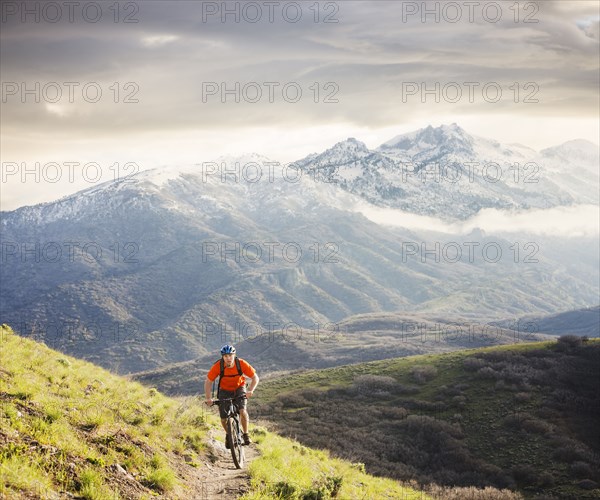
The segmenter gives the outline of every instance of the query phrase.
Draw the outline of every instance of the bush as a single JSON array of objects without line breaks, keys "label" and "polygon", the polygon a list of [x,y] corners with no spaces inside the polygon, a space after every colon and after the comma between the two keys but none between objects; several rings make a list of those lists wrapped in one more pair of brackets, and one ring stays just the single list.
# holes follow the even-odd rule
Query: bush
[{"label": "bush", "polygon": [[512,468],[512,474],[516,481],[523,487],[532,486],[536,485],[538,481],[538,471],[534,468],[528,465],[522,466],[516,466]]},{"label": "bush", "polygon": [[353,382],[354,389],[360,394],[371,394],[383,391],[393,391],[399,383],[393,378],[388,376],[368,375],[362,375],[355,378]]},{"label": "bush", "polygon": [[559,350],[568,350],[577,348],[581,346],[583,341],[581,337],[574,335],[564,335],[559,337],[557,341],[557,346]]},{"label": "bush", "polygon": [[290,394],[285,394],[281,395],[278,399],[282,403],[284,408],[300,408],[304,407],[309,406],[309,402],[299,393],[292,393]]},{"label": "bush", "polygon": [[462,407],[466,404],[467,400],[466,396],[458,395],[452,398],[452,403],[457,406]]},{"label": "bush", "polygon": [[432,379],[437,375],[437,370],[434,366],[430,365],[425,365],[421,366],[416,366],[411,369],[411,374],[415,382],[419,384],[423,384]]},{"label": "bush", "polygon": [[295,498],[297,490],[296,486],[292,484],[285,482],[281,481],[273,485],[272,489],[273,495],[274,493],[275,498],[283,498],[287,499],[291,498]]},{"label": "bush", "polygon": [[155,490],[161,492],[166,492],[172,490],[175,486],[176,481],[174,472],[167,468],[160,468],[151,471],[145,478],[142,483]]},{"label": "bush", "polygon": [[593,490],[599,487],[598,483],[594,481],[588,479],[584,479],[578,483],[578,487],[585,490]]},{"label": "bush", "polygon": [[552,425],[542,420],[534,418],[530,418],[522,420],[521,424],[521,428],[531,433],[542,434],[549,434],[553,429]]},{"label": "bush", "polygon": [[343,481],[342,477],[334,476],[324,477],[301,495],[302,500],[320,500],[332,498],[335,498],[339,492]]},{"label": "bush", "polygon": [[88,468],[82,472],[79,478],[79,492],[82,498],[89,500],[101,500],[106,493],[102,477],[98,471]]},{"label": "bush", "polygon": [[482,378],[487,379],[499,380],[501,378],[501,374],[496,371],[492,368],[488,366],[484,366],[486,367],[481,368],[477,371],[477,375]]},{"label": "bush", "polygon": [[588,463],[582,461],[578,461],[571,464],[569,468],[572,475],[580,479],[589,478],[594,476],[594,472],[592,468]]},{"label": "bush", "polygon": [[555,481],[554,476],[550,473],[546,471],[543,471],[539,476],[539,486],[546,488],[552,487],[555,483]]},{"label": "bush", "polygon": [[322,398],[324,394],[322,390],[317,389],[313,388],[308,388],[310,389],[305,389],[300,392],[301,396],[308,401],[314,401],[318,400]]},{"label": "bush", "polygon": [[420,392],[419,388],[415,386],[411,385],[400,384],[396,384],[393,391],[396,394],[415,394],[419,392]]},{"label": "bush", "polygon": [[473,487],[459,487],[449,488],[436,485],[429,488],[428,492],[433,498],[447,500],[463,500],[467,499],[472,500],[519,500],[523,498],[520,494],[507,490],[499,490],[492,487],[485,487],[484,489],[480,489]]},{"label": "bush", "polygon": [[531,394],[527,392],[520,392],[516,394],[515,394],[514,398],[516,402],[525,402],[530,400],[531,398]]},{"label": "bush", "polygon": [[351,467],[357,469],[359,472],[366,473],[365,466],[365,464],[360,462],[356,462],[358,463],[353,463],[352,462]]},{"label": "bush", "polygon": [[586,454],[584,450],[577,446],[564,446],[555,450],[553,454],[554,458],[563,462],[572,463],[577,461],[581,461],[585,458]]},{"label": "bush", "polygon": [[483,360],[479,358],[475,357],[469,357],[463,360],[463,367],[468,371],[473,371],[473,372],[477,371],[486,366],[486,362]]}]

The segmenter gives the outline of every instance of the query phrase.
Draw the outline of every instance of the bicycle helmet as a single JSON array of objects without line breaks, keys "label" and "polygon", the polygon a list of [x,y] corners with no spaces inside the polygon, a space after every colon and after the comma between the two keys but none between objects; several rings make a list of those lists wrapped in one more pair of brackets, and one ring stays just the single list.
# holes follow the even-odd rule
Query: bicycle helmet
[{"label": "bicycle helmet", "polygon": [[233,346],[227,344],[222,347],[220,351],[221,355],[230,354],[235,354],[236,352],[235,346],[234,348]]}]

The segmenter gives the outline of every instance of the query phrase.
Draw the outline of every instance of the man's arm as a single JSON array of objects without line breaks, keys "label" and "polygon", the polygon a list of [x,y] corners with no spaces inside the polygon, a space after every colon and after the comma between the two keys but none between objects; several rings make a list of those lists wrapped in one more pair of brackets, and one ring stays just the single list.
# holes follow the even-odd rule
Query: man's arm
[{"label": "man's arm", "polygon": [[254,377],[251,380],[250,386],[246,392],[246,397],[251,397],[253,394],[253,392],[257,386],[259,382],[259,379],[258,374],[255,373]]},{"label": "man's arm", "polygon": [[205,402],[208,406],[212,405],[213,401],[211,397],[211,387],[213,382],[208,379],[208,376],[205,380],[204,386],[205,396]]}]

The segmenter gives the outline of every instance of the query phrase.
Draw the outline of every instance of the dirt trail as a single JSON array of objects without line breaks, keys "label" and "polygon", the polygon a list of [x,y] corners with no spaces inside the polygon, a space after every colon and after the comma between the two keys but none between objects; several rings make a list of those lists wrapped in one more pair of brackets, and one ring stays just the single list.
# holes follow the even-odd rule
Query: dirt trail
[{"label": "dirt trail", "polygon": [[222,439],[223,431],[212,430],[208,431],[208,452],[205,461],[196,470],[195,477],[188,477],[186,484],[193,500],[230,499],[237,498],[249,490],[250,476],[248,472],[248,464],[259,455],[254,445],[245,446],[245,463],[243,469],[237,469],[233,462],[230,450],[226,449],[223,441],[214,439],[217,435]]}]

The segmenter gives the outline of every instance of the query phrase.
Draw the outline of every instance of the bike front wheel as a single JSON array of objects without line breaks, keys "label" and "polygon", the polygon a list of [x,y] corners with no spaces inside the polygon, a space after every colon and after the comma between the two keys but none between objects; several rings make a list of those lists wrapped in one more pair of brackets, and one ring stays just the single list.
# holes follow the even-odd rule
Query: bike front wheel
[{"label": "bike front wheel", "polygon": [[230,449],[235,466],[239,469],[243,467],[245,458],[242,440],[242,435],[239,421],[234,418],[229,418],[227,422],[227,433],[229,437]]}]

